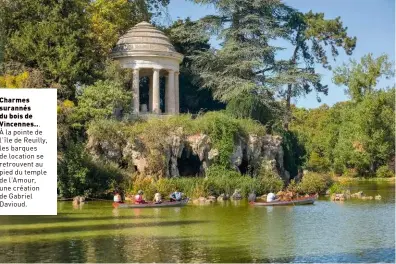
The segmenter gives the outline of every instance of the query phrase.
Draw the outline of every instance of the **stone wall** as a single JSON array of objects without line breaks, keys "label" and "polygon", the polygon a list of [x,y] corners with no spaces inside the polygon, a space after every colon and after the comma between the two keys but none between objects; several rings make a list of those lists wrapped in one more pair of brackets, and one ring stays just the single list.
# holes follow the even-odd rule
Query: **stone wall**
[{"label": "stone wall", "polygon": [[[184,135],[181,128],[171,135],[165,138],[159,138],[161,148],[157,149],[151,149],[146,145],[142,139],[136,138],[132,140],[125,140],[114,143],[104,140],[100,140],[90,137],[87,146],[88,151],[96,158],[102,158],[121,164],[122,163],[142,174],[157,173],[157,172],[166,177],[176,177],[180,176],[179,167],[183,152],[184,163],[194,156],[199,162],[199,169],[196,174],[203,176],[206,170],[215,160],[219,152],[213,145],[209,136],[204,134],[188,135]],[[230,158],[230,164],[236,171],[247,172],[255,176],[262,165],[268,170],[272,171],[278,174],[286,183],[289,179],[291,175],[284,169],[283,158],[282,137],[269,135],[260,137],[250,134],[247,138],[239,137],[235,140],[234,150]],[[157,171],[152,171],[151,164],[158,161],[149,156],[153,156],[153,152],[158,152],[156,157],[162,157],[161,166],[156,166]]]}]

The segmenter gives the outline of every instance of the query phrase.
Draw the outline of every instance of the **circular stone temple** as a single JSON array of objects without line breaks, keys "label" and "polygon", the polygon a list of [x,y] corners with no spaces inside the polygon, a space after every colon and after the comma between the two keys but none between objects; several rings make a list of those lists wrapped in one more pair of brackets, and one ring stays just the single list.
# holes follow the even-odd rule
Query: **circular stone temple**
[{"label": "circular stone temple", "polygon": [[[119,40],[109,56],[115,60],[118,60],[123,68],[128,68],[133,69],[133,79],[132,83],[133,101],[133,110],[135,114],[148,111],[152,113],[161,114],[162,112],[160,105],[161,100],[160,95],[160,77],[165,77],[165,85],[164,108],[166,114],[175,114],[179,113],[179,66],[183,59],[183,55],[177,52],[166,35],[147,22],[140,22],[125,33]],[[149,88],[148,95],[148,109],[146,104],[140,104],[140,77],[148,77]]]}]

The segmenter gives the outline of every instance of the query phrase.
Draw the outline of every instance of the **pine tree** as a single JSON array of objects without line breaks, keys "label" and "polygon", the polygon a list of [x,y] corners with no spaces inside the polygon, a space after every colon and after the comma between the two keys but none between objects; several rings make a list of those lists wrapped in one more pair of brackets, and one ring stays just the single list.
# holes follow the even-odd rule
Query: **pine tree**
[{"label": "pine tree", "polygon": [[[335,59],[339,54],[338,48],[344,49],[347,55],[351,55],[356,45],[356,37],[349,37],[347,34],[347,27],[344,27],[340,17],[333,19],[325,19],[323,13],[314,13],[311,11],[305,14],[297,11],[292,11],[286,25],[288,32],[286,39],[290,41],[294,48],[291,58],[279,70],[286,73],[287,78],[285,81],[286,85],[286,89],[280,89],[279,94],[286,101],[286,114],[284,122],[284,126],[287,130],[291,113],[291,98],[307,94],[313,91],[327,95],[328,91],[327,85],[322,85],[320,76],[315,70],[315,64],[320,63],[325,69],[331,69],[329,62],[328,47],[330,47],[332,57]],[[320,101],[319,95],[317,100]]]},{"label": "pine tree", "polygon": [[291,8],[275,0],[256,0],[252,1],[242,0],[222,0],[214,1],[197,0],[196,3],[214,4],[218,11],[218,15],[212,15],[202,18],[199,23],[211,34],[217,36],[221,41],[221,49],[212,49],[198,52],[193,58],[195,71],[201,78],[201,86],[212,90],[215,98],[223,102],[227,102],[249,92],[270,106],[273,99],[275,88],[279,86],[279,81],[283,79],[281,74],[275,74],[276,66],[275,53],[279,48],[269,45],[270,41],[280,37],[284,37],[286,32],[283,27],[284,22]]}]

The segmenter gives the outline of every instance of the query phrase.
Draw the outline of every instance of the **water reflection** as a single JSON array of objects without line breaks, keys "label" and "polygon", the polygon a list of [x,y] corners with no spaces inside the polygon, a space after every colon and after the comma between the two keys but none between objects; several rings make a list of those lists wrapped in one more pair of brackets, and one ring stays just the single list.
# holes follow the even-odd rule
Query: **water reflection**
[{"label": "water reflection", "polygon": [[[394,225],[395,215],[394,202],[388,202],[390,197],[385,197],[384,201],[377,203],[372,201],[362,202],[353,202],[347,201],[342,204],[321,200],[310,206],[260,207],[249,206],[245,201],[226,202],[208,206],[188,206],[181,208],[129,209],[114,209],[109,203],[95,202],[81,208],[74,209],[71,203],[58,203],[58,216],[0,217],[0,262],[155,262],[394,262],[395,229]],[[394,189],[390,196],[394,200]]]},{"label": "water reflection", "polygon": [[112,211],[112,215],[115,217],[119,217],[120,215],[119,209],[118,208],[114,208]]},{"label": "water reflection", "polygon": [[135,216],[140,216],[142,211],[142,209],[137,208],[133,208],[132,210]]}]

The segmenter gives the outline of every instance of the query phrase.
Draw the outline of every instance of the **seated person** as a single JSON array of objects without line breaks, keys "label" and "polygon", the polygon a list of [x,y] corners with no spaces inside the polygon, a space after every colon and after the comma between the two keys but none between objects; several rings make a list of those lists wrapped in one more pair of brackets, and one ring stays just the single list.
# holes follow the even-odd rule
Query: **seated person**
[{"label": "seated person", "polygon": [[145,203],[145,200],[143,198],[143,191],[141,190],[139,190],[137,195],[135,197],[135,204],[140,204]]},{"label": "seated person", "polygon": [[115,203],[122,203],[122,198],[120,194],[118,193],[120,192],[115,192],[115,194],[113,200]]},{"label": "seated person", "polygon": [[171,202],[176,201],[180,201],[182,200],[182,196],[183,194],[176,189],[177,190],[170,195],[170,200]]},{"label": "seated person", "polygon": [[267,202],[272,202],[277,201],[279,200],[274,193],[269,193],[267,196]]},{"label": "seated person", "polygon": [[162,197],[160,193],[158,192],[156,192],[154,196],[154,203],[158,204],[162,202]]}]

